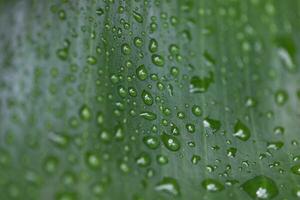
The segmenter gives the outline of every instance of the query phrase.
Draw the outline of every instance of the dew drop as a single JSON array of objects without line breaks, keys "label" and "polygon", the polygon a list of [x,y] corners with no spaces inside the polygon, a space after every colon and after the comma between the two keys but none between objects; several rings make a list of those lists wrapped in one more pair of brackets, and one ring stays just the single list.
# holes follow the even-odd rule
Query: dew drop
[{"label": "dew drop", "polygon": [[234,128],[234,132],[233,136],[243,141],[247,141],[250,138],[251,134],[249,128],[243,123],[239,120],[238,120],[235,125]]},{"label": "dew drop", "polygon": [[175,196],[179,196],[180,194],[180,187],[176,179],[169,177],[164,177],[157,185],[156,183],[155,190],[157,191],[161,191]]},{"label": "dew drop", "polygon": [[173,151],[178,151],[180,148],[180,144],[179,140],[175,137],[167,134],[165,133],[164,132],[161,136],[162,141],[164,145],[168,150]]},{"label": "dew drop", "polygon": [[223,190],[224,188],[223,184],[222,184],[218,181],[214,179],[206,179],[202,181],[202,185],[204,189],[210,192],[218,192]]},{"label": "dew drop", "polygon": [[214,81],[214,75],[211,71],[209,74],[209,76],[201,78],[198,76],[193,76],[190,81],[189,90],[192,93],[202,93],[207,91],[209,87]]},{"label": "dew drop", "polygon": [[271,199],[277,196],[278,194],[278,189],[276,184],[272,179],[265,176],[259,175],[261,176],[257,176],[249,180],[242,184],[242,187],[243,189],[251,198],[256,199]]},{"label": "dew drop", "polygon": [[157,117],[158,116],[154,113],[149,111],[143,111],[145,112],[141,112],[140,115],[141,117],[147,120],[152,121],[156,119]]}]

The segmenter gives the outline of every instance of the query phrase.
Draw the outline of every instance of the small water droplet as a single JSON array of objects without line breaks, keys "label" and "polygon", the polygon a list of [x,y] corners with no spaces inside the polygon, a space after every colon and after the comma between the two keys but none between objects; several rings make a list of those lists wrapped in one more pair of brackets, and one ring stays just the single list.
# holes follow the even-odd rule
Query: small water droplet
[{"label": "small water droplet", "polygon": [[143,139],[144,144],[149,148],[152,149],[157,149],[159,147],[160,143],[159,139],[157,137],[153,136],[145,136]]},{"label": "small water droplet", "polygon": [[163,57],[162,56],[157,54],[153,54],[152,56],[152,60],[153,64],[155,64],[157,66],[162,67],[163,66],[165,62]]},{"label": "small water droplet", "polygon": [[210,192],[218,192],[223,190],[224,188],[223,184],[222,184],[218,181],[214,179],[206,179],[202,181],[202,184],[203,188]]},{"label": "small water droplet", "polygon": [[141,112],[140,115],[141,117],[147,120],[152,121],[156,119],[157,117],[158,116],[154,113],[149,111],[143,111],[145,112]]}]

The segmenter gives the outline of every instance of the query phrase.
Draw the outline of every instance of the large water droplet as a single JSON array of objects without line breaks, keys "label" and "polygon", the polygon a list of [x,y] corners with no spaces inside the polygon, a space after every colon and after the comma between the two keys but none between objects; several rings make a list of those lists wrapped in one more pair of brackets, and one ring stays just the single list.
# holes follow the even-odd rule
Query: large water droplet
[{"label": "large water droplet", "polygon": [[233,136],[234,136],[243,141],[246,141],[250,138],[251,134],[251,133],[248,127],[243,123],[239,120],[238,120],[235,125],[234,128],[234,132]]},{"label": "large water droplet", "polygon": [[138,78],[138,79],[142,80],[146,80],[148,76],[148,72],[145,66],[144,65],[140,65],[136,70],[136,74]]},{"label": "large water droplet", "polygon": [[211,72],[209,72],[209,76],[201,78],[198,76],[193,76],[190,81],[189,90],[192,93],[202,93],[207,91],[209,87],[214,81],[214,74]]},{"label": "large water droplet", "polygon": [[179,140],[175,137],[167,134],[165,133],[164,132],[161,136],[162,141],[164,145],[168,150],[173,151],[178,151],[180,148],[180,144]]},{"label": "large water droplet", "polygon": [[155,190],[160,191],[162,191],[175,196],[179,196],[180,194],[180,188],[178,183],[176,179],[169,177],[164,177],[157,185],[156,183]]},{"label": "large water droplet", "polygon": [[218,120],[213,119],[208,117],[206,117],[203,121],[203,125],[205,128],[209,128],[211,129],[213,133],[217,131],[221,128],[221,122]]},{"label": "large water droplet", "polygon": [[276,183],[270,178],[260,175],[262,176],[257,176],[247,181],[243,184],[242,185],[243,190],[251,197],[254,199],[271,199],[277,196],[278,192],[278,189]]},{"label": "large water droplet", "polygon": [[151,94],[152,93],[150,93],[145,90],[142,91],[142,97],[143,101],[146,105],[150,105],[149,106],[153,104],[153,98]]}]

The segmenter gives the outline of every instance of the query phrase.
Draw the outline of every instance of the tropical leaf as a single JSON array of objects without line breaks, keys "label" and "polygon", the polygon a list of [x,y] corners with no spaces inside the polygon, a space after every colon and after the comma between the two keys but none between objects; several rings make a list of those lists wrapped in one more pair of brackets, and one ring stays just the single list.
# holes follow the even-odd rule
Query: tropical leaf
[{"label": "tropical leaf", "polygon": [[0,2],[0,167],[0,199],[45,200],[55,199],[59,200],[100,199],[106,200],[129,199],[140,200],[179,199],[300,199],[300,109],[299,39],[300,29],[300,2],[293,0],[137,0],[34,0],[4,1]]}]

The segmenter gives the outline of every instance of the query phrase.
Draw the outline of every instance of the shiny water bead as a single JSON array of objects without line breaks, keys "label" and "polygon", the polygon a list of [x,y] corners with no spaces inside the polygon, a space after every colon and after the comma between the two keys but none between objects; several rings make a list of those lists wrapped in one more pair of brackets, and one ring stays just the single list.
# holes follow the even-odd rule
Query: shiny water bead
[{"label": "shiny water bead", "polygon": [[176,44],[172,44],[169,46],[169,50],[170,54],[174,55],[179,54],[179,48]]},{"label": "shiny water bead", "polygon": [[143,16],[139,13],[135,11],[133,11],[133,16],[136,21],[136,22],[141,23],[143,23]]},{"label": "shiny water bead", "polygon": [[81,119],[86,121],[91,120],[92,116],[91,110],[87,105],[83,105],[80,109],[79,112],[79,116],[80,114]]},{"label": "shiny water bead", "polygon": [[277,92],[276,90],[275,97],[275,101],[278,106],[283,106],[287,101],[289,97],[287,92],[284,90],[278,90]]},{"label": "shiny water bead", "polygon": [[147,105],[150,106],[153,104],[153,98],[150,92],[149,92],[145,90],[142,91],[142,96],[141,94],[143,102]]},{"label": "shiny water bead", "polygon": [[157,137],[153,136],[145,136],[143,139],[144,144],[149,148],[152,149],[157,149],[159,147],[160,143],[159,139]]},{"label": "shiny water bead", "polygon": [[145,119],[151,121],[156,120],[157,116],[154,112],[146,111],[144,111],[140,113],[140,116]]},{"label": "shiny water bead", "polygon": [[96,11],[96,13],[99,17],[100,16],[104,14],[104,10],[102,8],[98,8]]},{"label": "shiny water bead", "polygon": [[142,47],[143,45],[143,39],[139,37],[135,37],[134,40],[134,45],[138,48]]},{"label": "shiny water bead", "polygon": [[300,164],[296,165],[295,164],[292,168],[291,166],[291,171],[293,174],[300,175]]},{"label": "shiny water bead", "polygon": [[271,199],[277,196],[279,192],[276,184],[275,181],[268,177],[261,175],[248,180],[244,183],[242,185],[243,190],[252,198],[255,199]]},{"label": "shiny water bead", "polygon": [[223,190],[224,188],[223,184],[222,184],[218,181],[214,179],[206,179],[202,181],[202,187],[206,190],[210,192],[219,192]]},{"label": "shiny water bead", "polygon": [[98,155],[98,154],[88,151],[90,152],[86,152],[85,155],[85,159],[87,166],[93,169],[96,169],[100,167],[101,163],[100,159]]},{"label": "shiny water bead", "polygon": [[149,46],[150,47],[148,47],[150,52],[153,53],[157,51],[158,49],[158,43],[155,39],[151,38],[153,39],[150,39]]},{"label": "shiny water bead", "polygon": [[200,106],[196,105],[193,105],[192,108],[192,113],[197,117],[198,117],[202,115],[202,108],[201,110]]},{"label": "shiny water bead", "polygon": [[278,150],[282,148],[284,144],[282,141],[274,141],[270,142],[267,142],[267,148],[269,149]]},{"label": "shiny water bead", "polygon": [[202,158],[198,155],[193,155],[191,159],[192,164],[197,165],[195,164],[199,164],[198,163],[201,159]]},{"label": "shiny water bead", "polygon": [[164,177],[160,182],[156,184],[155,189],[157,191],[159,191],[167,193],[171,195],[178,196],[180,195],[180,187],[176,179],[175,179],[171,177]]},{"label": "shiny water bead", "polygon": [[190,81],[189,90],[192,93],[203,93],[207,91],[210,86],[214,81],[214,76],[213,72],[209,72],[209,75],[205,77],[200,78],[199,76],[193,76]]},{"label": "shiny water bead", "polygon": [[124,55],[129,55],[131,52],[131,46],[130,48],[129,44],[125,43],[121,45],[121,50]]},{"label": "shiny water bead", "polygon": [[96,57],[92,56],[88,56],[87,59],[87,63],[91,65],[95,65],[97,62],[97,61]]},{"label": "shiny water bead", "polygon": [[163,165],[167,164],[168,162],[168,158],[166,156],[162,155],[157,155],[156,159],[158,164]]},{"label": "shiny water bead", "polygon": [[212,129],[211,130],[213,133],[218,131],[219,129],[220,131],[221,126],[221,122],[218,120],[207,117],[203,120],[203,126],[206,128]]},{"label": "shiny water bead", "polygon": [[251,134],[251,133],[248,127],[243,123],[239,120],[235,123],[234,128],[234,132],[233,136],[243,141],[247,141],[250,138]]},{"label": "shiny water bead", "polygon": [[155,65],[160,67],[164,66],[165,62],[164,58],[160,55],[156,54],[153,54],[151,58],[152,58],[153,65],[154,63]]},{"label": "shiny water bead", "polygon": [[164,133],[161,135],[161,139],[164,145],[168,150],[173,151],[178,151],[180,148],[180,141],[175,137],[171,135],[169,135],[165,133]]},{"label": "shiny water bead", "polygon": [[151,158],[149,154],[145,152],[140,153],[138,156],[137,156],[135,160],[138,166],[142,167],[146,167],[150,165],[151,163]]},{"label": "shiny water bead", "polygon": [[148,71],[144,65],[140,65],[136,70],[136,74],[139,80],[146,80],[148,76]]}]

